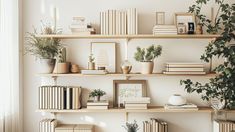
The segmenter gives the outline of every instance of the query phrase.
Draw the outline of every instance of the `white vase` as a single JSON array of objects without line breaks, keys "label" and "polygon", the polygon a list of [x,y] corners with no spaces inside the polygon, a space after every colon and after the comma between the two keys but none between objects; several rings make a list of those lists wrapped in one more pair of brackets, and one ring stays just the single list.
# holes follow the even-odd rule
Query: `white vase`
[{"label": "white vase", "polygon": [[142,67],[141,74],[152,74],[153,72],[154,63],[152,62],[141,62]]},{"label": "white vase", "polygon": [[52,73],[55,65],[56,60],[54,59],[39,59],[39,65],[40,69],[39,73]]},{"label": "white vase", "polygon": [[168,103],[172,105],[181,105],[186,104],[186,99],[180,95],[179,94],[175,94],[173,95],[169,98]]}]

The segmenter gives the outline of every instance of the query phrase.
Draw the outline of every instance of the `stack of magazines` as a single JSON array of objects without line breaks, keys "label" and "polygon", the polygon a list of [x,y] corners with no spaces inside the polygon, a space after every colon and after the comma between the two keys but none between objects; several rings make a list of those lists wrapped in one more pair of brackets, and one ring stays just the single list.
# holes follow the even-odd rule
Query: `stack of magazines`
[{"label": "stack of magazines", "polygon": [[109,104],[108,100],[104,100],[98,101],[88,100],[87,105],[87,109],[108,109]]},{"label": "stack of magazines", "polygon": [[150,102],[150,98],[148,97],[135,97],[131,98],[124,98],[123,101],[124,101],[125,109],[147,109],[147,106]]},{"label": "stack of magazines", "polygon": [[92,28],[91,24],[89,24],[85,22],[85,18],[83,17],[73,17],[72,23],[70,27],[71,31],[73,34],[82,35],[86,35],[95,34],[95,30],[96,29]]},{"label": "stack of magazines", "polygon": [[186,103],[188,104],[180,105],[175,105],[167,104],[163,107],[167,110],[198,110],[198,109],[197,105],[190,103]]},{"label": "stack of magazines", "polygon": [[155,25],[153,29],[153,35],[177,35],[177,29],[175,25]]}]

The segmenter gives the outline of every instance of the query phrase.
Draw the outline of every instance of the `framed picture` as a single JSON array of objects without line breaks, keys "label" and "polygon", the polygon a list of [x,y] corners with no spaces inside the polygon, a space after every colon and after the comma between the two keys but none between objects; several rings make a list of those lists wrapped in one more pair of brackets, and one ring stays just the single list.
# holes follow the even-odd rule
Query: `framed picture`
[{"label": "framed picture", "polygon": [[147,91],[147,89],[146,80],[114,80],[113,83],[113,106],[116,107],[122,107],[123,105],[123,98],[132,97],[146,97]]},{"label": "framed picture", "polygon": [[156,12],[156,25],[164,25],[165,23],[165,12]]},{"label": "framed picture", "polygon": [[177,33],[180,34],[186,34],[187,33],[186,30],[186,25],[183,23],[179,23],[177,27]]},{"label": "framed picture", "polygon": [[194,34],[195,28],[194,22],[189,22],[188,25],[188,34]]},{"label": "framed picture", "polygon": [[98,67],[105,67],[108,72],[111,73],[116,73],[116,43],[114,42],[92,42],[91,45],[91,54],[93,54],[95,59],[95,60],[96,69],[98,69]]},{"label": "framed picture", "polygon": [[179,23],[180,24],[182,24],[186,25],[186,32],[188,32],[188,23],[190,22],[191,23],[195,23],[195,15],[192,13],[175,13],[175,23],[178,28]]}]

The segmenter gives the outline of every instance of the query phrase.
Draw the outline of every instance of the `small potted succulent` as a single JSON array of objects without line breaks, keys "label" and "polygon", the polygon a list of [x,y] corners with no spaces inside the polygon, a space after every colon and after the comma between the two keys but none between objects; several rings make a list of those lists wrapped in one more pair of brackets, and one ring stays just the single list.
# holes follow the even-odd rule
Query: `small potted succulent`
[{"label": "small potted succulent", "polygon": [[59,49],[58,53],[57,60],[53,73],[57,73],[61,74],[68,73],[69,71],[69,64],[66,60],[66,48],[64,47],[60,49]]},{"label": "small potted succulent", "polygon": [[105,91],[98,89],[96,89],[92,91],[89,95],[89,97],[93,97],[94,99],[94,101],[100,101],[100,97],[104,96],[106,93]]},{"label": "small potted succulent", "polygon": [[95,61],[94,63],[95,57],[94,59],[93,54],[90,54],[89,58],[87,59],[89,59],[88,62],[88,70],[95,70]]},{"label": "small potted succulent", "polygon": [[134,56],[135,60],[139,62],[141,62],[142,66],[142,70],[141,73],[144,74],[152,74],[154,65],[154,59],[161,55],[162,51],[162,47],[160,45],[156,46],[152,45],[151,46],[147,48],[143,48],[137,47],[137,51]]},{"label": "small potted succulent", "polygon": [[123,126],[127,132],[137,132],[139,129],[139,127],[135,119],[134,122],[135,123],[130,123],[126,122],[125,126]]}]

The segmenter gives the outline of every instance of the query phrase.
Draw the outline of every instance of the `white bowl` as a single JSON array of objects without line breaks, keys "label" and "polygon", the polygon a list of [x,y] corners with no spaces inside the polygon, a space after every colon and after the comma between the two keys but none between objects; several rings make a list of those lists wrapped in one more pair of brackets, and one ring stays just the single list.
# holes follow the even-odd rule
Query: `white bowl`
[{"label": "white bowl", "polygon": [[182,105],[186,104],[186,99],[180,95],[179,94],[175,94],[173,95],[169,98],[168,103],[172,105]]}]

